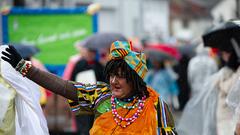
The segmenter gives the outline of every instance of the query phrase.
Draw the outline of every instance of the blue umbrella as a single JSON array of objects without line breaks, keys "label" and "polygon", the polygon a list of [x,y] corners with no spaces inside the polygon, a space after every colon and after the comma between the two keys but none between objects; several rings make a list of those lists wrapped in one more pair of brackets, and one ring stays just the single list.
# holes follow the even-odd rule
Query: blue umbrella
[{"label": "blue umbrella", "polygon": [[120,41],[127,41],[127,40],[122,34],[116,33],[97,33],[92,35],[86,40],[86,41],[84,45],[86,48],[93,49],[110,48],[111,44],[115,41],[119,40]]},{"label": "blue umbrella", "polygon": [[29,58],[33,56],[39,52],[41,51],[35,46],[31,45],[14,44],[13,45],[15,49],[16,47],[16,49],[24,59]]}]

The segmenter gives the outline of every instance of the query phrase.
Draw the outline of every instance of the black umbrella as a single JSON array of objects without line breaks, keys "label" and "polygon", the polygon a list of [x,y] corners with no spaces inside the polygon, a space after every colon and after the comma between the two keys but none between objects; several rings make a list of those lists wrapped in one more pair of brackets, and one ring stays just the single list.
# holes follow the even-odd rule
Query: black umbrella
[{"label": "black umbrella", "polygon": [[16,49],[24,59],[29,58],[36,54],[40,51],[36,46],[30,45],[15,44],[13,44],[14,48],[16,48]]},{"label": "black umbrella", "polygon": [[116,33],[98,33],[96,34],[95,34],[89,37],[85,43],[85,45],[84,45],[86,48],[93,49],[110,48],[111,44],[115,41],[119,40],[120,41],[127,41],[127,40],[122,34]]},{"label": "black umbrella", "polygon": [[230,52],[234,49],[236,52],[236,48],[239,48],[240,40],[240,20],[233,20],[221,24],[215,27],[206,33],[202,36],[203,40],[205,46],[207,46],[220,49],[221,50],[229,51]]}]

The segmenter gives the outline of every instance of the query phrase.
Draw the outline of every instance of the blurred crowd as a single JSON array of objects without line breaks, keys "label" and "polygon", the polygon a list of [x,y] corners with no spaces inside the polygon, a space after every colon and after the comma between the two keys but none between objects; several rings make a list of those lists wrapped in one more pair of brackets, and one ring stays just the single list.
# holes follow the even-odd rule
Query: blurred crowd
[{"label": "blurred crowd", "polygon": [[[85,83],[95,83],[98,81],[107,81],[103,73],[104,67],[109,58],[108,55],[111,43],[117,40],[123,40],[131,42],[135,51],[142,52],[147,55],[147,60],[148,72],[144,80],[148,85],[157,91],[160,95],[168,104],[171,108],[174,114],[181,113],[175,116],[178,135],[230,135],[239,134],[239,127],[238,123],[239,109],[238,111],[240,88],[239,77],[240,43],[236,43],[226,36],[223,40],[231,40],[232,42],[219,43],[219,45],[212,46],[208,37],[208,33],[202,37],[198,37],[198,41],[179,43],[153,42],[146,40],[131,40],[123,35],[116,33],[96,33],[80,41],[76,41],[73,45],[79,53],[70,57],[69,61],[66,65],[62,78],[65,79]],[[64,98],[56,95],[41,87],[39,87],[41,94],[40,102],[46,118],[50,132],[73,132],[83,135],[87,135],[93,124],[94,118],[93,114],[81,114],[85,117],[76,117],[70,110]],[[31,61],[35,66],[47,71],[43,64],[32,54],[23,58]]]},{"label": "blurred crowd", "polygon": [[[133,40],[133,48],[137,51],[147,53],[147,64],[149,70],[145,78],[145,82],[151,87],[155,89],[173,110],[174,114],[180,112],[181,115],[176,115],[177,129],[180,135],[189,135],[193,133],[197,133],[200,135],[208,135],[233,133],[235,130],[233,119],[234,110],[227,106],[225,101],[232,84],[226,83],[226,80],[232,80],[237,73],[238,62],[230,60],[235,58],[237,61],[237,57],[232,58],[232,52],[235,56],[233,49],[222,49],[206,47],[201,38],[194,42],[174,43],[153,42],[146,40],[141,41]],[[110,33],[98,33],[81,41],[77,41],[74,45],[79,52],[80,53],[71,57],[65,69],[63,77],[65,79],[69,79],[74,81],[96,83],[96,81],[106,81],[103,74],[103,69],[108,59],[108,52],[111,42],[118,40],[129,40],[120,34]],[[64,119],[69,121],[69,126],[68,130],[76,131],[82,134],[87,134],[93,123],[94,116],[90,114],[84,114],[84,117],[74,117],[69,111],[61,117],[68,117]],[[67,128],[63,123],[58,125],[58,130]],[[58,109],[59,113],[63,110],[68,110],[67,103],[64,109]],[[59,101],[61,105],[65,105],[60,101]],[[61,100],[61,96],[57,98]],[[189,121],[194,121],[193,123]]]}]

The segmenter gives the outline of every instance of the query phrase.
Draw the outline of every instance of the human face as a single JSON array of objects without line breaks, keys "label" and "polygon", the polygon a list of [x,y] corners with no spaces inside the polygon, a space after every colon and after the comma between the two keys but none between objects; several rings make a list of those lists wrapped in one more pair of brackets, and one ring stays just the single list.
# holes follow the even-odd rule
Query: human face
[{"label": "human face", "polygon": [[127,98],[133,95],[134,94],[133,87],[131,82],[127,82],[126,78],[121,75],[121,71],[120,71],[116,74],[110,74],[110,86],[112,93],[113,96],[120,99]]},{"label": "human face", "polygon": [[226,62],[228,62],[231,54],[229,52],[223,51],[221,52],[222,56],[222,59]]}]

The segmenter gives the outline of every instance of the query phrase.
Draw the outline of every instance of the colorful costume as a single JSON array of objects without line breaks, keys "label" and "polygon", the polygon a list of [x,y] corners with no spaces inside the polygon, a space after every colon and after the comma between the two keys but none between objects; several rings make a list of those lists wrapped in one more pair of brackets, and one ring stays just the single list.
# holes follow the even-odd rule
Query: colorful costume
[{"label": "colorful costume", "polygon": [[[72,111],[79,115],[86,113],[91,113],[95,114],[95,119],[94,124],[91,130],[90,129],[90,134],[94,135],[111,134],[139,134],[144,135],[165,134],[172,135],[177,134],[174,130],[174,122],[171,114],[169,110],[167,105],[163,102],[159,96],[154,90],[149,87],[146,89],[149,93],[149,97],[140,99],[134,99],[131,101],[122,101],[113,97],[111,93],[110,87],[107,83],[99,82],[98,81],[96,85],[74,84],[77,89],[78,101],[73,101],[69,100],[69,103],[72,109]],[[120,59],[124,59],[127,64],[143,79],[147,71],[145,57],[144,53],[139,53],[131,51],[131,43],[117,41],[112,44],[110,51],[110,58],[114,60]]]},{"label": "colorful costume", "polygon": [[[76,113],[76,115],[80,115],[84,113],[95,113],[95,121],[90,133],[95,135],[110,134],[114,131],[114,134],[141,134],[148,135],[157,134],[158,130],[158,121],[160,122],[159,124],[161,125],[160,130],[164,130],[171,134],[174,134],[174,122],[171,114],[169,110],[167,105],[160,99],[159,105],[161,107],[159,111],[161,112],[160,116],[157,115],[157,108],[159,96],[155,91],[148,87],[148,90],[150,94],[149,98],[146,99],[145,106],[143,110],[138,119],[125,129],[126,128],[122,128],[116,124],[112,115],[111,108],[112,108],[110,100],[111,96],[111,92],[108,85],[102,82],[99,82],[95,85],[77,84],[74,86],[78,89],[78,94],[79,102],[74,102],[70,100],[69,101],[72,111]],[[117,109],[121,116],[131,117],[136,111],[137,108],[133,109],[129,111],[120,106],[117,106]],[[124,103],[128,106],[127,102]],[[161,119],[157,119],[158,116]]]}]

